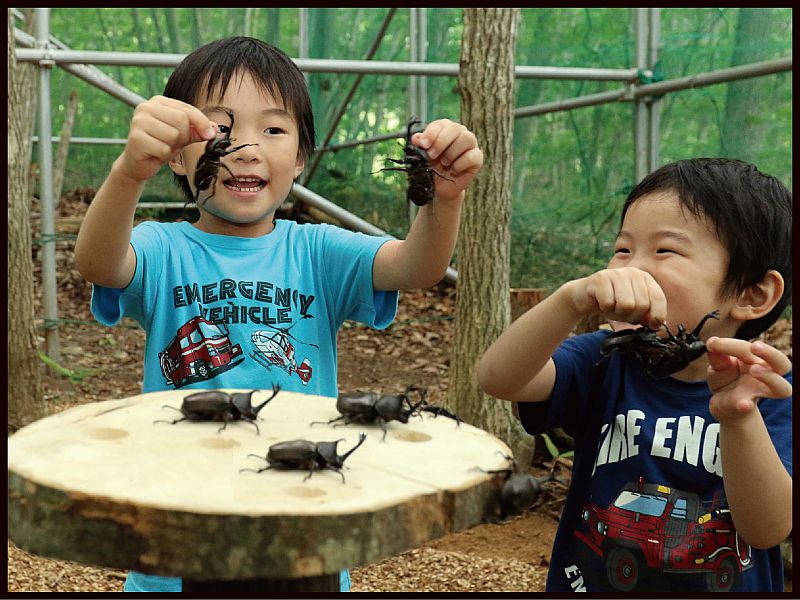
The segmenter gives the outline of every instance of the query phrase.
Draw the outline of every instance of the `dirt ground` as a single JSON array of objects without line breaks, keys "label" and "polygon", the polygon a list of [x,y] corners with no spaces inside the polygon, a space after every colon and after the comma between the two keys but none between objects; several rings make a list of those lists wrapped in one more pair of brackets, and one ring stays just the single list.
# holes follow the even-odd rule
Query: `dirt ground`
[{"label": "dirt ground", "polygon": [[[350,571],[354,591],[543,591],[552,544],[565,491],[556,487],[545,490],[531,511],[507,522],[483,525],[433,541],[416,550]],[[447,392],[449,361],[448,350],[453,339],[454,289],[445,285],[430,290],[402,294],[395,323],[384,332],[349,323],[339,333],[339,389],[366,389],[398,392],[410,383],[429,388],[428,400],[436,404],[444,399]],[[59,330],[62,353],[61,365],[71,371],[68,377],[43,367],[44,395],[51,413],[84,403],[140,394],[144,335],[131,320],[111,329],[94,323],[89,310],[90,289],[75,270],[71,258],[72,241],[58,241],[57,261],[59,317],[66,321]],[[8,541],[8,591],[122,591],[124,572],[38,557],[21,550]],[[87,204],[87,193],[78,191],[61,200],[59,230],[74,233]],[[791,322],[780,322],[770,338],[791,356]],[[549,466],[532,465],[533,474],[543,473]],[[36,249],[34,255],[38,295],[39,265]],[[560,475],[568,476],[567,468]]]}]

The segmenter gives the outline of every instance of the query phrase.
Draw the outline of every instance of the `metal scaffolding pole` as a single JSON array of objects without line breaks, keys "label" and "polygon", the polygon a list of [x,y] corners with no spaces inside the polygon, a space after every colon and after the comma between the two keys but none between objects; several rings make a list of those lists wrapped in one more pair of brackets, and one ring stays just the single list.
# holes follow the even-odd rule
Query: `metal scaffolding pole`
[{"label": "metal scaffolding pole", "polygon": [[[307,59],[309,55],[309,46],[308,42],[309,38],[308,33],[308,8],[299,8],[299,50],[298,52],[300,59]],[[308,73],[304,71],[303,75],[307,85],[308,83]]]},{"label": "metal scaffolding pole", "polygon": [[[84,137],[74,137],[67,140],[72,144],[106,145],[124,145],[127,143],[127,139],[123,138],[106,138]],[[51,136],[51,143],[59,143],[61,139],[59,136]],[[39,136],[35,135],[31,137],[34,143],[38,143],[39,139]]]},{"label": "metal scaffolding pole", "polygon": [[632,100],[638,97],[663,94],[686,89],[696,88],[754,77],[764,76],[792,70],[792,57],[771,60],[748,64],[706,73],[637,86],[631,86],[621,89],[515,109],[514,118],[521,118],[600,104]]},{"label": "metal scaffolding pole", "polygon": [[[660,164],[660,97],[651,97],[648,103],[650,133],[649,137],[650,145],[649,159],[650,161],[648,171],[652,172],[658,168]],[[649,12],[650,20],[650,35],[648,49],[648,66],[653,73],[657,72],[661,57],[661,8],[650,8]]]},{"label": "metal scaffolding pole", "polygon": [[[58,326],[58,314],[56,285],[55,230],[52,166],[52,143],[40,143],[38,147],[40,170],[40,178],[39,201],[41,217],[43,307],[46,349],[47,355],[55,361],[60,361],[60,348]],[[48,141],[52,136],[50,89],[50,81],[51,69],[54,63],[43,59],[38,63],[39,79],[39,138]],[[49,27],[49,8],[36,8],[36,45],[44,49],[48,45]]]},{"label": "metal scaffolding pole", "polygon": [[[340,222],[354,230],[373,235],[388,237],[392,239],[397,239],[392,236],[381,229],[343,209],[330,201],[299,184],[295,183],[292,188],[292,193],[308,204],[317,208],[339,220]],[[457,276],[457,271],[449,266],[443,279],[449,283],[455,283]]]},{"label": "metal scaffolding pole", "polygon": [[[649,162],[648,150],[649,146],[648,139],[650,131],[649,115],[644,98],[636,96],[633,100],[634,132],[634,162],[635,182],[639,182],[647,175]],[[649,17],[647,8],[636,8],[634,11],[636,23],[636,49],[635,56],[637,69],[644,71],[647,67],[649,31]]]},{"label": "metal scaffolding pole", "polygon": [[[52,49],[47,51],[31,48],[18,48],[17,59],[23,62],[37,62],[45,57],[58,63],[131,66],[166,67],[176,67],[186,55],[182,54],[170,54],[102,51],[83,51]],[[302,71],[309,72],[440,76],[458,76],[459,64],[416,62],[350,60],[299,58],[293,60]],[[588,80],[630,82],[638,80],[639,74],[637,69],[613,69],[570,67],[515,66],[515,77],[525,79]]]},{"label": "metal scaffolding pole", "polygon": [[[73,75],[106,92],[130,106],[135,106],[144,101],[144,98],[129,90],[95,67],[90,65],[59,63],[58,66]],[[15,28],[15,39],[18,44],[29,47],[35,46],[36,42],[35,38]],[[53,44],[62,49],[70,50],[64,44],[51,35],[48,39]]]}]

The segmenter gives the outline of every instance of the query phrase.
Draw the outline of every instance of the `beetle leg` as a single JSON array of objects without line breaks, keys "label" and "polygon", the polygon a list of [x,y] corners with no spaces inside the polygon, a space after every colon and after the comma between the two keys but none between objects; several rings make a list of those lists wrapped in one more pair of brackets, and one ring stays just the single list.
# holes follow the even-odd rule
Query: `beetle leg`
[{"label": "beetle leg", "polygon": [[334,467],[327,467],[331,470],[334,471],[341,476],[342,480],[342,483],[345,484],[345,478],[341,470],[333,468]]},{"label": "beetle leg", "polygon": [[[226,428],[229,421],[229,419],[224,417],[223,420],[223,426],[219,429],[218,429],[217,433],[219,433],[222,431]],[[227,418],[227,413],[226,416]]]},{"label": "beetle leg", "polygon": [[[405,168],[395,167],[385,167],[376,172],[387,171],[395,171],[408,172],[410,168],[404,167]],[[401,162],[403,161],[394,161],[399,163],[400,164],[405,164]]]},{"label": "beetle leg", "polygon": [[257,473],[257,474],[262,472],[273,468],[271,465],[266,465],[268,466],[258,469],[244,468],[239,470],[240,473],[245,471],[249,471]]},{"label": "beetle leg", "polygon": [[454,181],[453,179],[444,175],[431,167],[431,168],[427,169],[440,177],[449,181]]},{"label": "beetle leg", "polygon": [[255,421],[247,419],[246,422],[253,424],[256,429],[257,433],[257,435],[260,435],[260,431],[258,425]]},{"label": "beetle leg", "polygon": [[303,480],[304,481],[308,480],[313,474],[315,470],[315,462],[311,467],[309,472]]},{"label": "beetle leg", "polygon": [[157,420],[153,422],[154,424],[160,422],[175,424],[182,421],[186,420],[186,417],[182,417],[184,418],[177,419],[173,421],[165,420]]}]

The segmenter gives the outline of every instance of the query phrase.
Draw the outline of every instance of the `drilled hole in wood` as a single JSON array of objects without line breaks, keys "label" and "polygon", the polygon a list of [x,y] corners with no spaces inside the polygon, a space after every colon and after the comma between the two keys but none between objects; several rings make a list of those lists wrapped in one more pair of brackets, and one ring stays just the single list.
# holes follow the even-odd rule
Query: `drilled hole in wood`
[{"label": "drilled hole in wood", "polygon": [[89,430],[88,435],[93,438],[101,440],[111,440],[123,438],[129,435],[127,431],[117,428],[97,427]]},{"label": "drilled hole in wood", "polygon": [[200,444],[209,448],[222,449],[230,448],[240,446],[240,442],[229,438],[220,438],[205,438],[200,440]]},{"label": "drilled hole in wood", "polygon": [[390,433],[393,437],[402,441],[413,442],[422,442],[431,440],[431,436],[427,434],[419,432],[411,431],[397,431]]},{"label": "drilled hole in wood", "polygon": [[326,494],[327,492],[319,488],[308,486],[297,486],[284,489],[287,495],[298,497],[318,497]]}]

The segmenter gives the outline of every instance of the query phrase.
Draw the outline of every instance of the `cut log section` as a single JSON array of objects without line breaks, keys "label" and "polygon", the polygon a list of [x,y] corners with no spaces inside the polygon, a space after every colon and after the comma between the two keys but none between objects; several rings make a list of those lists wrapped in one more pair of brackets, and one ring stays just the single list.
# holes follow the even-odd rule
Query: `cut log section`
[{"label": "cut log section", "polygon": [[[495,517],[501,477],[480,471],[507,468],[509,447],[486,431],[428,412],[405,423],[389,422],[385,441],[380,426],[310,424],[339,417],[333,398],[282,392],[259,413],[259,431],[248,421],[232,422],[220,433],[221,422],[154,422],[182,417],[164,404],[177,408],[191,391],[167,391],[79,406],[35,422],[8,438],[8,531],[11,541],[32,553],[84,563],[198,580],[241,580],[257,578],[308,578],[335,573],[342,569],[372,563]],[[318,471],[304,481],[308,471],[239,472],[266,466],[266,462],[248,454],[265,457],[270,444],[300,438],[316,442],[339,440],[340,455],[355,445],[361,432],[367,433],[367,440],[345,461],[345,484],[335,471]],[[269,397],[271,389],[253,394],[253,405]]]}]

